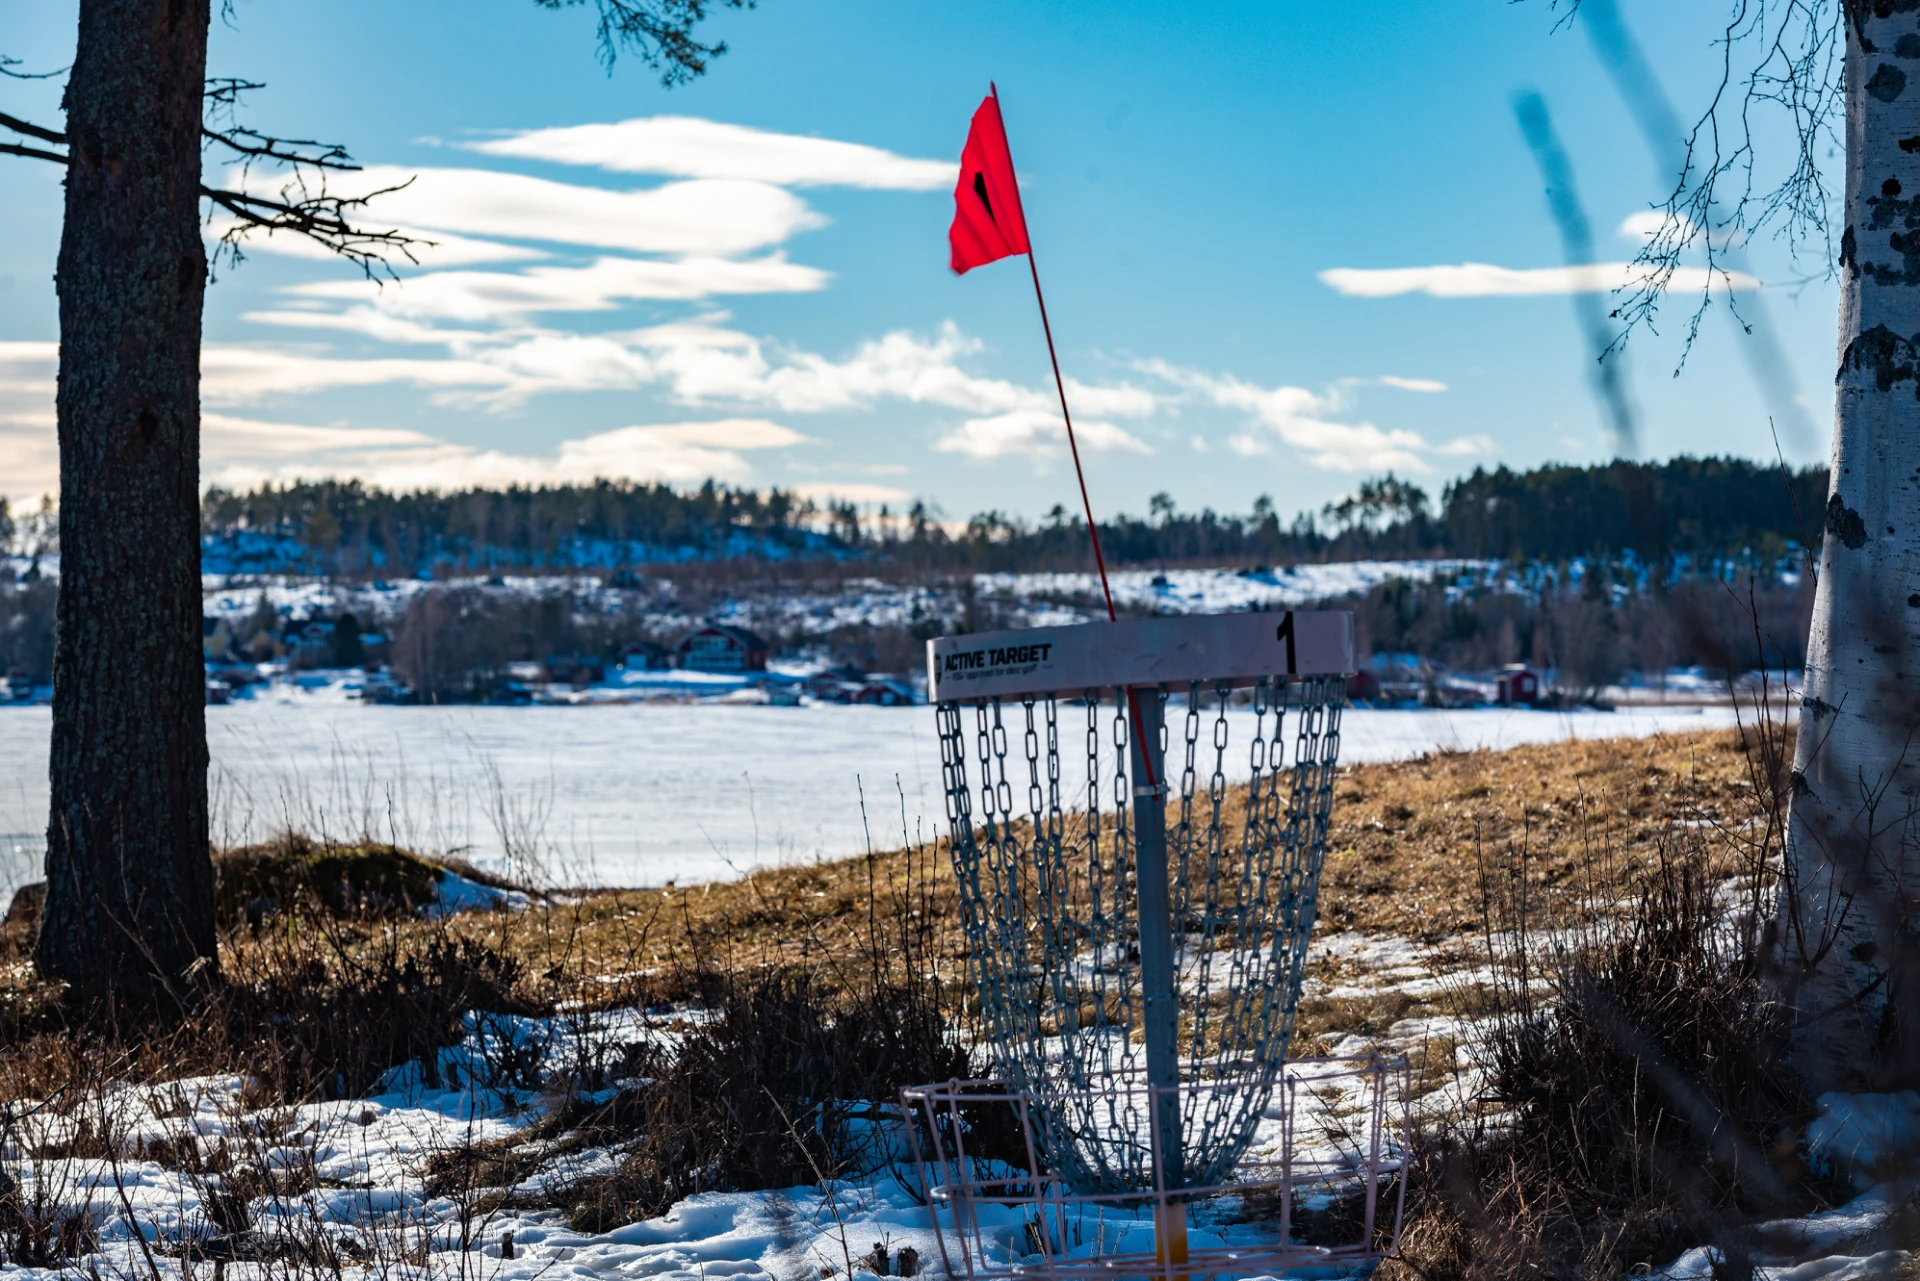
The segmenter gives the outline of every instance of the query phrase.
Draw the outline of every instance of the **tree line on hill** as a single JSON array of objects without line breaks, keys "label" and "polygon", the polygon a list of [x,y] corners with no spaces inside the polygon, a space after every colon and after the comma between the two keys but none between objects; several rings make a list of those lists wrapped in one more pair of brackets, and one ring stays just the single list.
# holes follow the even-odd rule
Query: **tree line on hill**
[{"label": "tree line on hill", "polygon": [[[1560,695],[1579,703],[1636,671],[1655,681],[1673,667],[1702,667],[1714,679],[1762,667],[1798,669],[1803,663],[1813,583],[1804,572],[1752,570],[1676,577],[1630,563],[1594,559],[1579,568],[1549,567],[1524,575],[1445,573],[1397,578],[1323,604],[1354,611],[1359,653],[1417,656],[1438,671],[1484,672],[1515,661],[1553,672]],[[924,643],[931,637],[1019,625],[1019,602],[973,591],[971,578],[937,575],[927,584],[937,589],[909,621],[810,625],[779,610],[778,580],[709,582],[710,563],[676,567],[635,591],[608,593],[553,579],[538,591],[502,590],[470,582],[438,583],[411,595],[392,612],[367,619],[391,640],[384,654],[394,676],[423,701],[457,702],[486,696],[492,680],[512,664],[592,661],[610,668],[637,644],[670,647],[692,618],[725,604],[781,653],[807,652],[863,670],[908,673],[924,663]],[[259,610],[229,623],[236,651],[260,658],[286,624],[264,601]],[[352,665],[339,658],[342,623],[357,640],[363,620],[349,612],[333,620],[333,652],[316,660],[322,665]],[[1092,596],[1060,597],[1090,615],[1100,612]]]},{"label": "tree line on hill", "polygon": [[[292,539],[308,568],[353,577],[395,576],[425,570],[617,567],[702,559],[880,559],[922,569],[1016,571],[1084,568],[1088,557],[1084,520],[1059,505],[1037,522],[989,510],[951,528],[926,503],[864,511],[849,503],[820,503],[776,488],[764,492],[709,483],[689,492],[654,484],[603,480],[583,485],[395,494],[354,481],[305,482],[244,492],[210,489],[203,502],[203,530],[224,561],[244,570],[250,537],[259,558]],[[1155,494],[1144,517],[1124,513],[1101,524],[1108,562],[1119,565],[1266,563],[1428,555],[1549,562],[1631,550],[1643,559],[1777,558],[1819,540],[1827,482],[1825,467],[1790,470],[1737,459],[1682,457],[1665,462],[1480,469],[1445,486],[1436,505],[1417,484],[1389,474],[1284,525],[1269,498],[1259,498],[1246,515],[1180,511],[1169,495]],[[256,569],[288,567],[262,559]]]},{"label": "tree line on hill", "polygon": [[[1446,486],[1436,506],[1418,486],[1389,475],[1283,527],[1266,499],[1245,516],[1181,512],[1162,494],[1143,517],[1121,516],[1101,526],[1108,561],[1117,565],[1262,564],[1375,557],[1463,556],[1537,565],[1535,588],[1519,594],[1400,579],[1342,603],[1356,609],[1364,652],[1418,653],[1461,669],[1530,660],[1599,687],[1629,668],[1754,666],[1752,613],[1777,642],[1767,661],[1797,666],[1802,657],[1812,582],[1780,571],[1796,563],[1795,547],[1818,539],[1825,470],[1784,471],[1739,460],[1678,458],[1667,463],[1479,470]],[[1034,524],[988,512],[951,531],[917,503],[901,518],[710,483],[694,491],[616,481],[554,488],[397,494],[345,481],[207,492],[202,512],[209,540],[295,541],[325,570],[359,580],[425,567],[445,572],[580,565],[590,549],[611,569],[622,547],[653,550],[649,578],[671,580],[679,613],[697,614],[725,600],[766,597],[796,583],[877,572],[955,586],[961,612],[904,628],[849,627],[833,635],[787,635],[772,617],[754,623],[782,648],[806,644],[871,669],[909,668],[926,633],[995,626],[1003,621],[966,589],[975,570],[1086,569],[1085,524],[1058,508]],[[609,617],[544,595],[525,599],[438,587],[391,620],[394,665],[421,688],[452,690],[474,666],[545,659],[550,653],[613,653],[630,641],[664,639],[634,604]],[[55,582],[0,567],[0,673],[35,686],[50,680]],[[8,519],[0,506],[0,550],[31,558],[54,551],[51,513]],[[1730,560],[1754,570],[1752,599],[1722,579]],[[1562,567],[1576,557],[1587,566],[1580,576]]]},{"label": "tree line on hill", "polygon": [[1815,586],[1811,574],[1762,566],[1718,574],[1676,575],[1595,559],[1577,576],[1557,569],[1540,574],[1529,590],[1517,592],[1496,584],[1464,590],[1441,575],[1432,580],[1394,579],[1329,605],[1354,610],[1357,646],[1361,654],[1416,655],[1457,671],[1485,671],[1519,661],[1554,673],[1560,692],[1574,702],[1588,701],[1633,671],[1657,681],[1671,668],[1702,668],[1713,679],[1755,670],[1799,670],[1804,664]]}]

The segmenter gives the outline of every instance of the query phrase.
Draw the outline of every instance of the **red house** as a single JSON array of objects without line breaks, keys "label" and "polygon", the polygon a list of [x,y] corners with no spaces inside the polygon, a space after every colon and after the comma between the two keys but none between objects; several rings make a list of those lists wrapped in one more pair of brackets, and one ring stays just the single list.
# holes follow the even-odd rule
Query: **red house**
[{"label": "red house", "polygon": [[1531,706],[1538,702],[1540,692],[1538,675],[1523,664],[1509,664],[1501,670],[1497,678],[1497,701],[1502,705],[1511,706],[1518,705]]}]

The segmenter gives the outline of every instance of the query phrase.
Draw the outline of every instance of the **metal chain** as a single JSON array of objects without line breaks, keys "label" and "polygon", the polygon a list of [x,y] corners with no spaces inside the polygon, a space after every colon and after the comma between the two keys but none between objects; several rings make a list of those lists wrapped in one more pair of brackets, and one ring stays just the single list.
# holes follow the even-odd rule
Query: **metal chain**
[{"label": "metal chain", "polygon": [[[1062,767],[1056,694],[1023,699],[1014,727],[996,699],[980,703],[969,726],[958,703],[936,709],[951,846],[984,1036],[999,1072],[1014,1084],[1057,1100],[1035,1128],[1049,1162],[1080,1190],[1138,1190],[1152,1176],[1146,1121],[1135,1091],[1108,1088],[1143,1068],[1133,824],[1128,697],[1123,690],[1084,692],[1086,779],[1070,807]],[[1243,808],[1228,784],[1234,698],[1226,685],[1189,684],[1180,736],[1178,807],[1169,831],[1184,1080],[1233,1071],[1276,1080],[1292,1028],[1330,817],[1344,683],[1338,677],[1261,681],[1252,689]],[[1188,1177],[1206,1182],[1222,1177],[1247,1149],[1266,1103],[1261,1091],[1194,1091],[1182,1099]],[[1016,820],[1008,751],[1026,756],[1024,814]],[[1200,801],[1201,751],[1211,748],[1205,801]],[[1174,732],[1163,717],[1159,759],[1165,760]],[[1138,691],[1167,705],[1174,695],[1165,689]]]}]

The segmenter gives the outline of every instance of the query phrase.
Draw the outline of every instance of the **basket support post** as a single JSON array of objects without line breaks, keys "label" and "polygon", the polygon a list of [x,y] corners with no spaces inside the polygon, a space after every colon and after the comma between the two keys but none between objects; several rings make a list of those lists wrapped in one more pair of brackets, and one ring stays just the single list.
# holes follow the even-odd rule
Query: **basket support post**
[{"label": "basket support post", "polygon": [[[1167,795],[1161,747],[1163,712],[1159,689],[1144,687],[1128,691],[1133,721],[1131,736],[1132,811],[1146,1067],[1149,1087],[1151,1136],[1156,1156],[1156,1192],[1171,1193],[1185,1185],[1179,1080],[1179,1005],[1176,982],[1165,812]],[[1186,1262],[1186,1206],[1164,1195],[1156,1207],[1157,1253],[1164,1264]]]}]

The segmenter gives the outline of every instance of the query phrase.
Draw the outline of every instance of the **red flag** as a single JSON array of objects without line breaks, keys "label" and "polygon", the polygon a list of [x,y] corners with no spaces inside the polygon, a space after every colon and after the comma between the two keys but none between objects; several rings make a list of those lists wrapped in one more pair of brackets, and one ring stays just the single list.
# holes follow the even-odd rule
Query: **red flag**
[{"label": "red flag", "polygon": [[949,233],[952,269],[957,275],[1007,256],[1030,252],[1018,187],[995,91],[987,96],[974,114],[962,156],[959,180],[955,191],[956,213]]}]

